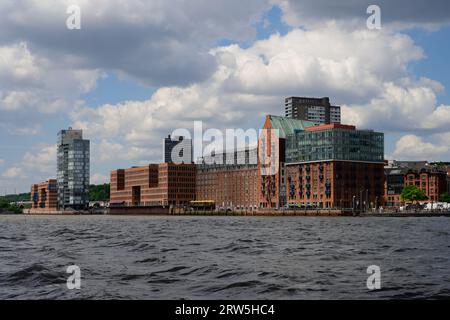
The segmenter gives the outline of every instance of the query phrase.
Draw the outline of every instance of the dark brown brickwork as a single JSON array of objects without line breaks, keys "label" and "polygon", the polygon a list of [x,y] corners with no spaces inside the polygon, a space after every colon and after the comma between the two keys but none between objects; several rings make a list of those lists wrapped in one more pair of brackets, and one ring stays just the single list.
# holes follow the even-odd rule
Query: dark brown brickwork
[{"label": "dark brown brickwork", "polygon": [[341,161],[325,161],[319,162],[286,165],[287,193],[287,203],[306,206],[310,205],[325,208],[335,208],[372,207],[381,205],[383,200],[384,190],[384,163],[372,163]]},{"label": "dark brown brickwork", "polygon": [[151,164],[147,166],[128,168],[130,169],[119,169],[111,172],[111,205],[123,203],[129,206],[148,206],[187,205],[190,201],[195,200],[195,193],[196,171],[195,165],[189,164],[178,164],[165,163],[161,164]]},{"label": "dark brown brickwork", "polygon": [[211,200],[215,202],[217,208],[232,209],[254,209],[258,207],[258,178],[256,165],[224,165],[220,166],[210,165],[203,165],[198,167],[197,171],[196,194],[196,200],[204,201],[205,200]]}]

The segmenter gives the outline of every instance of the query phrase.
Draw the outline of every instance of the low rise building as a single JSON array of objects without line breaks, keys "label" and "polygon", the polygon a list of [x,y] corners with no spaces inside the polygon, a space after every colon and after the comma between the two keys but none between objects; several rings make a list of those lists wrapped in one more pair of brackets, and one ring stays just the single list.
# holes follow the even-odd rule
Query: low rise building
[{"label": "low rise building", "polygon": [[414,185],[421,189],[426,195],[428,199],[427,202],[440,202],[440,196],[447,191],[447,170],[439,166],[428,165],[418,169],[407,169],[405,173],[404,180],[404,185]]},{"label": "low rise building", "polygon": [[386,207],[400,207],[402,203],[401,194],[404,187],[404,181],[405,169],[400,167],[390,167],[385,169],[385,173],[386,177],[385,186],[384,202]]},{"label": "low rise building", "polygon": [[213,201],[217,209],[237,209],[250,210],[255,209],[259,206],[258,189],[258,169],[256,164],[226,165],[207,165],[203,164],[197,166],[196,197],[197,201]]},{"label": "low rise building", "polygon": [[28,212],[32,214],[47,213],[58,212],[58,196],[57,179],[50,179],[50,180],[36,184],[33,184],[31,188],[31,208]]},{"label": "low rise building", "polygon": [[134,167],[127,169],[120,169],[111,171],[110,206],[124,205],[127,206],[179,206],[188,205],[190,201],[195,200],[196,168],[194,164],[183,164],[163,163],[161,164],[150,164],[146,166]]},{"label": "low rise building", "polygon": [[442,194],[449,190],[448,180],[448,170],[446,166],[441,163],[429,163],[425,161],[392,161],[389,165],[385,167],[386,178],[385,189],[385,205],[388,207],[400,207],[405,203],[401,198],[401,194],[404,187],[408,185],[415,185],[424,192],[428,199],[422,202],[439,202]]}]

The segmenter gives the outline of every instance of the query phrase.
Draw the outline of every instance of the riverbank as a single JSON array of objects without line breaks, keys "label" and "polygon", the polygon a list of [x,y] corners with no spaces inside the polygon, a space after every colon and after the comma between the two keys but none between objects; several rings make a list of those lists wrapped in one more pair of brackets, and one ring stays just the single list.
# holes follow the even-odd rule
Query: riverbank
[{"label": "riverbank", "polygon": [[360,216],[363,217],[450,217],[450,212],[437,212],[421,211],[419,212],[410,212],[382,213],[361,213]]},{"label": "riverbank", "polygon": [[24,215],[39,215],[62,216],[85,215],[105,215],[128,216],[221,216],[299,216],[322,217],[349,217],[353,216],[368,217],[450,217],[450,211],[443,211],[439,210],[433,211],[428,210],[416,211],[392,211],[376,212],[374,211],[362,213],[350,210],[329,209],[303,210],[278,210],[274,209],[244,210],[238,210],[234,211],[228,210],[217,210],[211,211],[201,210],[197,211],[178,208],[150,207],[113,207],[108,209],[98,209],[94,211],[52,211],[46,212],[41,210],[37,211],[29,210],[24,210]]}]

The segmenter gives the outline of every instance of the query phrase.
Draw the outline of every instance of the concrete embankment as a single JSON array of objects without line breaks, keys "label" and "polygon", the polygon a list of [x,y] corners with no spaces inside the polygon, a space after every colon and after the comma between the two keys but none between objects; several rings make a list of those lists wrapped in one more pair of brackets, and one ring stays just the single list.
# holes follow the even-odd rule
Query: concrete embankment
[{"label": "concrete embankment", "polygon": [[450,217],[450,212],[435,212],[423,211],[420,211],[416,212],[397,212],[369,213],[361,213],[360,216],[363,217]]},{"label": "concrete embankment", "polygon": [[173,209],[158,207],[114,207],[109,209],[109,215],[163,215],[186,216],[353,216],[353,212],[338,210],[251,210],[247,211],[243,210],[233,211],[196,211],[180,209]]},{"label": "concrete embankment", "polygon": [[450,211],[438,211],[432,212],[428,211],[400,212],[368,212],[364,213],[354,212],[350,210],[271,210],[267,209],[263,210],[256,210],[246,211],[242,210],[234,211],[195,211],[176,208],[178,209],[159,207],[115,207],[111,208],[96,212],[64,211],[43,212],[45,211],[36,212],[32,212],[25,210],[23,214],[36,215],[99,215],[104,214],[124,216],[146,215],[188,216],[299,216],[322,217],[350,217],[352,216],[367,217],[450,217]]}]

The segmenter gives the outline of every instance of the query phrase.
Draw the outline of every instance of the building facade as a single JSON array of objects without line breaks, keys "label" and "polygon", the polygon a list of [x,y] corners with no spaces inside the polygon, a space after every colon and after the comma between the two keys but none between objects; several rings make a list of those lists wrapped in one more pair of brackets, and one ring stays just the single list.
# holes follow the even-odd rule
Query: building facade
[{"label": "building facade", "polygon": [[143,206],[179,206],[188,205],[190,201],[195,200],[196,180],[196,167],[192,164],[182,164],[165,163],[161,164],[151,164],[147,166],[135,167],[127,169],[120,169],[112,171],[110,181],[111,185],[110,190],[110,205]]},{"label": "building facade", "polygon": [[181,163],[189,164],[193,162],[193,156],[192,141],[191,139],[187,139],[181,136],[179,137],[171,137],[170,135],[164,139],[164,163],[170,163],[183,164]]},{"label": "building facade", "polygon": [[207,165],[256,165],[258,160],[258,151],[257,146],[253,148],[247,148],[233,151],[223,152],[219,152],[215,153],[214,151],[207,155],[204,155],[196,161],[200,164]]},{"label": "building facade", "polygon": [[440,196],[447,191],[447,171],[444,169],[437,166],[426,166],[419,169],[407,169],[404,176],[404,186],[410,185],[414,185],[421,189],[425,193],[428,198],[426,202],[440,202]]},{"label": "building facade", "polygon": [[31,206],[30,213],[49,213],[53,212],[58,211],[58,200],[57,179],[50,179],[50,180],[36,184],[33,184],[31,188]]},{"label": "building facade", "polygon": [[330,105],[329,97],[320,98],[298,97],[289,97],[285,99],[285,117],[315,122],[320,124],[341,123],[341,113],[340,106],[334,106]]},{"label": "building facade", "polygon": [[256,164],[252,165],[247,164],[237,165],[203,165],[197,165],[196,198],[197,201],[213,201],[217,209],[229,209],[233,210],[237,209],[250,210],[256,209],[259,205],[258,190],[258,169]]},{"label": "building facade", "polygon": [[287,203],[293,206],[327,208],[350,208],[364,210],[370,207],[376,207],[383,203],[384,189],[384,134],[368,130],[358,130],[353,126],[337,124],[328,125],[314,126],[307,127],[303,130],[296,130],[291,134],[287,136],[286,149]]},{"label": "building facade", "polygon": [[319,125],[314,122],[301,120],[285,117],[271,115],[267,115],[258,143],[258,179],[259,207],[264,208],[278,208],[284,206],[287,200],[286,177],[286,137],[293,134],[296,131],[302,131],[309,127]]},{"label": "building facade", "polygon": [[404,187],[408,185],[415,185],[424,192],[428,199],[420,202],[439,202],[442,194],[449,190],[448,181],[448,168],[440,163],[429,163],[425,161],[393,161],[389,166],[385,167],[386,180],[385,187],[385,205],[388,207],[399,207],[405,204],[405,200],[401,199],[401,194]]},{"label": "building facade", "polygon": [[383,198],[384,184],[383,173],[384,167],[382,163],[373,163],[349,161],[339,161],[333,160],[329,161],[308,162],[293,164],[287,164],[286,171],[287,178],[288,196],[287,203],[291,206],[306,208],[310,207],[319,208],[352,208],[364,210],[370,208],[377,207],[383,203]]},{"label": "building facade", "polygon": [[74,130],[70,128],[67,130],[62,130],[58,133],[57,154],[57,174],[58,196],[58,204],[61,209],[71,208],[76,209],[84,209],[88,207],[89,201],[90,162],[90,140],[83,139],[82,130]]},{"label": "building facade", "polygon": [[400,207],[402,203],[401,194],[404,187],[404,182],[405,170],[401,168],[385,168],[386,181],[385,182],[385,189],[384,202],[386,207]]}]

